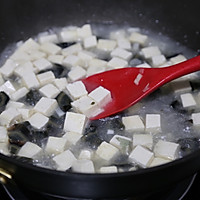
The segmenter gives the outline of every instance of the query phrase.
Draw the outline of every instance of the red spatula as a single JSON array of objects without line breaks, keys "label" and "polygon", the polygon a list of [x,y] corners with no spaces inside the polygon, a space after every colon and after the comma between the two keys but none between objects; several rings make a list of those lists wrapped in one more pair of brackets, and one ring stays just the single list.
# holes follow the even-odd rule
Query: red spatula
[{"label": "red spatula", "polygon": [[103,118],[117,113],[124,110],[129,107],[136,103],[143,98],[154,91],[161,86],[170,81],[177,78],[190,73],[200,70],[200,55],[184,62],[169,67],[161,68],[136,68],[132,67],[113,70],[108,71],[101,73],[93,75],[82,80],[85,85],[88,92],[92,91],[99,86],[101,86],[107,89],[111,92],[112,97],[112,101],[106,105],[103,112],[96,116],[91,119],[93,120]]}]

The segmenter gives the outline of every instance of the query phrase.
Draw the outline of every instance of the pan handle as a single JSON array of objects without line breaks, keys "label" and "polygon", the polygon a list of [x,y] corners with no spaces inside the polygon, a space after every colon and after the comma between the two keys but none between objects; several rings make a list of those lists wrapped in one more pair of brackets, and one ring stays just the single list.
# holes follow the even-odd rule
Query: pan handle
[{"label": "pan handle", "polygon": [[12,180],[12,175],[8,172],[5,170],[1,168],[0,169],[0,181],[2,184],[6,184],[8,182],[6,181]]}]

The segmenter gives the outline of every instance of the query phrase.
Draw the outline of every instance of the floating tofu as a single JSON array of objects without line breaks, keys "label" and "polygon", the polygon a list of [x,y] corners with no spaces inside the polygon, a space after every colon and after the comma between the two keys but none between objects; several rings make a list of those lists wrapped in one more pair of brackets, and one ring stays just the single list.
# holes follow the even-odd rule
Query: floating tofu
[{"label": "floating tofu", "polygon": [[99,171],[101,173],[117,173],[118,171],[116,166],[107,166],[105,167],[101,167]]},{"label": "floating tofu", "polygon": [[152,135],[148,134],[134,134],[133,137],[133,147],[136,147],[138,145],[145,147],[151,150],[152,150],[153,144],[153,139]]},{"label": "floating tofu", "polygon": [[57,170],[65,171],[69,169],[77,159],[76,158],[73,153],[69,150],[67,150],[55,156],[53,159],[57,165]]},{"label": "floating tofu", "polygon": [[72,145],[75,145],[82,136],[82,134],[74,132],[67,132],[63,135],[63,139],[64,137],[67,141],[67,145],[66,143],[67,147],[69,147]]},{"label": "floating tofu", "polygon": [[172,88],[175,93],[186,93],[191,92],[192,89],[190,84],[189,80],[177,80],[173,81],[170,83]]},{"label": "floating tofu", "polygon": [[86,116],[82,114],[70,112],[67,112],[66,115],[64,125],[64,129],[65,131],[74,132],[81,134],[82,134],[86,124],[86,120],[87,120]]},{"label": "floating tofu", "polygon": [[56,137],[50,136],[47,141],[46,148],[45,146],[45,151],[49,153],[50,154],[56,155],[63,152],[65,149],[67,141],[67,139],[62,137]]},{"label": "floating tofu", "polygon": [[37,75],[37,77],[39,81],[41,86],[45,85],[46,84],[50,83],[54,81],[55,77],[54,73],[51,71],[46,71],[48,72],[41,73]]},{"label": "floating tofu", "polygon": [[40,113],[36,113],[32,115],[28,120],[29,122],[34,128],[39,129],[43,128],[48,122],[49,120],[49,118],[44,115]]},{"label": "floating tofu", "polygon": [[25,96],[29,91],[26,87],[23,87],[19,89],[18,90],[11,94],[11,99],[16,101]]},{"label": "floating tofu", "polygon": [[48,98],[55,98],[60,92],[57,88],[57,87],[50,83],[48,84],[47,84],[40,88],[39,90],[42,95]]},{"label": "floating tofu", "polygon": [[61,51],[61,47],[60,47],[53,43],[43,43],[42,45],[41,43],[40,49],[44,52],[48,54],[57,54]]},{"label": "floating tofu", "polygon": [[77,27],[72,27],[61,31],[60,33],[60,37],[62,42],[73,42],[78,40],[77,31]]},{"label": "floating tofu", "polygon": [[161,157],[161,158],[173,160],[177,158],[177,154],[179,149],[179,144],[172,142],[164,141],[160,140],[155,144],[154,148],[154,152],[156,157]]},{"label": "floating tofu", "polygon": [[75,160],[77,161],[73,162],[72,169],[74,172],[85,173],[94,173],[95,171],[94,165],[92,161],[90,160],[84,159],[80,159],[82,160]]},{"label": "floating tofu", "polygon": [[170,160],[158,157],[155,157],[152,162],[151,161],[150,167],[152,167],[160,165],[165,164],[169,162],[170,162]]},{"label": "floating tofu", "polygon": [[75,44],[63,49],[62,52],[63,55],[66,56],[74,54],[76,54],[81,51],[82,51],[83,48],[82,47],[80,43],[77,43]]},{"label": "floating tofu", "polygon": [[166,59],[164,55],[156,55],[152,57],[151,58],[152,62],[152,66],[155,67],[157,67],[163,65],[166,61]]},{"label": "floating tofu", "polygon": [[23,157],[32,158],[41,152],[42,150],[39,146],[31,142],[26,142],[21,148],[17,154],[19,156]]},{"label": "floating tofu", "polygon": [[101,86],[98,87],[89,93],[88,96],[93,99],[94,99],[95,103],[96,101],[97,103],[100,107],[103,107],[111,101],[112,101],[111,92],[105,88]]},{"label": "floating tofu", "polygon": [[0,143],[4,142],[7,143],[8,142],[8,138],[7,131],[6,127],[2,126],[0,126]]},{"label": "floating tofu", "polygon": [[116,69],[121,68],[128,67],[128,62],[125,60],[117,57],[113,57],[107,64],[108,67],[112,69]]},{"label": "floating tofu", "polygon": [[156,56],[161,55],[161,53],[160,49],[156,46],[148,46],[150,47],[146,47],[141,49],[141,53],[143,54],[144,58],[148,59],[153,57]]},{"label": "floating tofu", "polygon": [[0,143],[0,153],[8,156],[10,155],[10,150],[8,148],[8,143]]},{"label": "floating tofu", "polygon": [[174,65],[174,64],[178,64],[178,63],[188,60],[184,57],[186,56],[184,56],[180,54],[181,55],[178,55],[174,57],[170,58],[170,62]]},{"label": "floating tofu", "polygon": [[190,93],[184,93],[186,94],[181,94],[180,96],[182,104],[184,108],[192,107],[196,106],[196,102],[192,94]]},{"label": "floating tofu", "polygon": [[81,151],[79,155],[79,159],[85,159],[90,160],[92,156],[92,151],[85,149],[81,150]]},{"label": "floating tofu", "polygon": [[28,89],[37,88],[41,85],[40,84],[34,72],[28,72],[27,70],[27,73],[24,73],[22,79],[25,85]]},{"label": "floating tofu", "polygon": [[68,55],[63,61],[63,65],[69,68],[71,68],[81,64],[81,60],[78,56],[74,55]]},{"label": "floating tofu", "polygon": [[117,44],[119,48],[126,49],[127,50],[131,50],[131,44],[129,40],[125,38],[118,38],[117,40]]},{"label": "floating tofu", "polygon": [[49,60],[47,61],[49,61],[56,64],[60,64],[60,66],[63,62],[64,56],[62,55],[49,55],[47,59]]},{"label": "floating tofu", "polygon": [[23,120],[28,120],[28,117],[29,119],[34,112],[33,109],[23,108],[17,108],[18,111],[21,115]]},{"label": "floating tofu", "polygon": [[75,81],[77,81],[85,77],[86,75],[86,70],[79,66],[75,66],[77,67],[74,67],[69,71],[68,76],[70,79],[70,80],[74,82]]},{"label": "floating tofu", "polygon": [[97,40],[96,36],[90,36],[86,38],[85,38],[83,42],[83,44],[86,49],[93,48],[97,46]]},{"label": "floating tofu", "polygon": [[58,79],[54,79],[53,84],[61,91],[63,91],[66,87],[66,86],[68,83],[66,78],[56,78]]},{"label": "floating tofu", "polygon": [[161,119],[160,114],[146,114],[146,124],[145,122],[146,126],[146,131],[156,133],[160,131],[161,131]]},{"label": "floating tofu", "polygon": [[29,38],[29,39],[22,43],[19,48],[18,50],[22,51],[26,51],[32,49],[39,49],[40,47],[40,45],[35,41],[31,38]]},{"label": "floating tofu", "polygon": [[8,77],[12,75],[14,71],[14,70],[17,66],[15,62],[11,59],[8,59],[5,63],[0,69],[0,73],[1,72],[3,76]]},{"label": "floating tofu", "polygon": [[97,44],[97,48],[100,50],[107,52],[111,52],[115,48],[117,44],[115,40],[101,39],[99,39]]},{"label": "floating tofu", "polygon": [[70,96],[74,99],[77,99],[83,96],[88,94],[87,90],[86,90],[85,86],[82,81],[76,81],[76,82],[69,84],[66,85],[67,91],[68,91]]},{"label": "floating tofu", "polygon": [[80,28],[77,28],[77,37],[81,39],[87,38],[88,37],[92,35],[91,27],[90,24],[86,24],[84,25]]},{"label": "floating tofu", "polygon": [[47,59],[43,58],[42,58],[40,59],[39,59],[33,62],[34,65],[39,71],[51,68],[52,67],[52,63],[50,63]]},{"label": "floating tofu", "polygon": [[43,97],[37,102],[38,103],[34,106],[34,110],[43,114],[46,116],[51,116],[55,110],[58,106],[58,104],[56,100],[54,99]]},{"label": "floating tofu", "polygon": [[41,34],[38,36],[38,40],[40,44],[47,43],[58,43],[59,41],[58,40],[58,36],[55,34],[49,34],[48,32],[44,32],[46,33]]},{"label": "floating tofu", "polygon": [[122,123],[124,124],[126,132],[127,131],[131,131],[129,132],[138,131],[144,131],[144,129],[145,127],[143,122],[139,115],[134,115],[132,116],[122,117]]},{"label": "floating tofu", "polygon": [[192,116],[191,117],[193,121],[193,125],[196,126],[200,126],[200,113],[192,113]]},{"label": "floating tofu", "polygon": [[138,43],[142,45],[143,45],[147,42],[148,38],[148,36],[147,35],[143,35],[143,34],[136,32],[134,32],[130,35],[129,40],[133,43]]},{"label": "floating tofu", "polygon": [[124,49],[118,48],[114,49],[111,53],[111,57],[118,57],[125,60],[129,61],[131,59],[132,55],[132,53]]},{"label": "floating tofu", "polygon": [[154,154],[150,151],[143,147],[139,145],[137,146],[136,146],[130,154],[129,156],[129,160],[134,163],[135,163],[144,168],[149,167],[154,157]]},{"label": "floating tofu", "polygon": [[3,84],[0,86],[0,91],[1,91],[5,92],[9,97],[12,93],[16,92],[16,90],[12,83],[8,80],[9,81],[7,81]]},{"label": "floating tofu", "polygon": [[96,151],[96,155],[97,155],[101,158],[107,161],[109,161],[113,158],[119,153],[119,149],[116,147],[104,141],[104,142],[101,143],[101,144]]}]

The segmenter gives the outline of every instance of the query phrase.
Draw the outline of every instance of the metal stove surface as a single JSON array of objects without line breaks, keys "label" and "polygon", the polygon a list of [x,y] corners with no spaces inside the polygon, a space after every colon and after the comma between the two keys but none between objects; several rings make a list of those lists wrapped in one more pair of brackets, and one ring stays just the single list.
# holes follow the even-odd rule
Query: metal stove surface
[{"label": "metal stove surface", "polygon": [[[118,199],[111,199],[114,200],[195,200],[199,199],[198,193],[199,195],[200,181],[200,173],[199,173],[181,182],[169,189],[163,191],[159,191],[153,194],[147,196],[130,198]],[[12,184],[4,185],[0,184],[0,200],[62,200],[63,198],[53,196],[48,196],[30,191],[26,189],[20,188],[16,185]],[[76,198],[64,198],[66,200],[79,200]],[[100,200],[108,200],[106,199],[97,199]],[[79,199],[82,200],[87,200],[85,199]],[[89,200],[93,200],[91,199],[86,199]]]}]

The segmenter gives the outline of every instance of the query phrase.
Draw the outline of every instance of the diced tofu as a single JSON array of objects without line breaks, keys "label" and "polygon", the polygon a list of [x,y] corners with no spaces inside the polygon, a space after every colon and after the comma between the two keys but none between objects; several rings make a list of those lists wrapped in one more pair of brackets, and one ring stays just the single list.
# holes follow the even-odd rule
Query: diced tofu
[{"label": "diced tofu", "polygon": [[193,121],[193,125],[196,126],[200,126],[200,113],[192,113],[192,117],[191,115]]},{"label": "diced tofu", "polygon": [[54,73],[51,71],[46,71],[48,72],[41,73],[37,75],[37,79],[39,80],[41,86],[46,85],[44,84],[52,83],[54,81],[55,77]]},{"label": "diced tofu", "polygon": [[22,64],[26,62],[31,60],[31,59],[30,55],[26,52],[18,50],[14,52],[12,56],[10,56],[10,59],[14,60],[16,64]]},{"label": "diced tofu", "polygon": [[161,131],[161,119],[160,114],[146,114],[146,131],[156,133],[160,131]]},{"label": "diced tofu", "polygon": [[82,150],[81,151],[79,155],[79,159],[85,159],[90,160],[92,156],[92,152],[89,150],[84,149]]},{"label": "diced tofu", "polygon": [[0,143],[4,142],[7,143],[8,142],[8,138],[7,131],[6,127],[2,126],[0,126]]},{"label": "diced tofu", "polygon": [[76,82],[69,84],[66,85],[67,90],[72,98],[75,99],[77,99],[83,96],[88,94],[87,90],[86,90],[85,86],[82,81],[76,81]]},{"label": "diced tofu", "polygon": [[30,38],[23,43],[22,44],[19,48],[18,50],[23,51],[27,51],[31,49],[39,49],[40,47],[40,45],[31,38]]},{"label": "diced tofu", "polygon": [[77,30],[77,34],[78,38],[83,39],[88,37],[92,35],[91,26],[88,24],[83,25],[80,29],[79,27]]},{"label": "diced tofu", "polygon": [[58,88],[54,86],[54,85],[50,83],[43,86],[43,87],[39,89],[40,93],[43,93],[41,94],[48,98],[54,98],[61,92],[57,89]]},{"label": "diced tofu", "polygon": [[169,162],[170,162],[170,160],[158,157],[155,157],[151,163],[149,167],[152,167],[160,165],[165,164]]},{"label": "diced tofu", "polygon": [[33,109],[23,108],[17,108],[18,112],[22,115],[22,119],[24,120],[28,120],[28,118],[30,118],[33,113]]},{"label": "diced tofu", "polygon": [[99,173],[117,173],[118,171],[116,166],[108,166],[104,167],[101,167],[99,171],[101,172]]},{"label": "diced tofu", "polygon": [[120,58],[114,57],[107,63],[107,66],[111,68],[111,69],[115,69],[127,67],[128,66],[128,62],[125,60]]},{"label": "diced tofu", "polygon": [[83,65],[82,66],[86,68],[88,67],[88,65],[89,61],[90,61],[96,57],[96,54],[93,53],[89,51],[85,50],[84,51],[80,51],[78,54],[78,57],[82,60],[83,64],[82,62]]},{"label": "diced tofu", "polygon": [[71,167],[76,160],[77,160],[73,154],[70,150],[67,150],[65,151],[60,154],[56,155],[53,159],[56,163],[57,165],[57,169],[63,171],[65,171]]},{"label": "diced tofu", "polygon": [[130,152],[129,159],[130,161],[135,163],[144,168],[149,167],[154,157],[154,154],[150,151],[143,147],[139,145],[135,147],[131,153]]},{"label": "diced tofu", "polygon": [[117,30],[115,30],[111,32],[110,31],[110,35],[109,38],[113,40],[116,40],[120,38],[125,38],[126,37],[126,33],[125,30],[121,29]]},{"label": "diced tofu", "polygon": [[62,52],[63,55],[66,56],[74,54],[76,54],[81,51],[82,51],[82,47],[80,43],[77,43],[75,44],[63,49]]},{"label": "diced tofu", "polygon": [[15,101],[19,100],[21,98],[26,95],[29,91],[26,87],[23,87],[19,89],[18,90],[11,94],[11,99]]},{"label": "diced tofu", "polygon": [[18,153],[17,155],[21,157],[33,158],[35,156],[41,152],[42,150],[39,146],[31,142],[26,142],[21,148]]},{"label": "diced tofu", "polygon": [[138,145],[145,147],[151,150],[152,150],[153,144],[153,139],[152,135],[148,134],[134,134],[133,137],[133,147],[136,147]]},{"label": "diced tofu", "polygon": [[164,141],[160,140],[155,144],[154,151],[156,157],[161,157],[161,158],[173,160],[177,158],[178,148],[179,150],[179,144],[172,142]]},{"label": "diced tofu", "polygon": [[174,66],[174,64],[178,64],[178,63],[188,60],[184,57],[186,56],[184,56],[180,54],[181,55],[178,55],[170,59],[170,61]]},{"label": "diced tofu", "polygon": [[145,45],[148,39],[148,36],[146,35],[141,34],[137,32],[133,32],[130,36],[129,40],[133,43],[138,43],[142,45]]},{"label": "diced tofu", "polygon": [[87,72],[87,76],[89,76],[99,73],[103,72],[107,69],[105,67],[101,66],[90,66],[92,67],[88,67]]},{"label": "diced tofu", "polygon": [[164,55],[156,55],[152,57],[151,58],[152,62],[152,66],[156,67],[160,66],[166,62],[166,59]]},{"label": "diced tofu", "polygon": [[28,54],[30,57],[30,61],[33,61],[46,57],[46,53],[38,50],[30,50],[29,52],[28,50]]},{"label": "diced tofu", "polygon": [[101,158],[107,161],[109,161],[113,158],[119,153],[119,149],[116,147],[104,141],[104,142],[101,143],[101,144],[96,151],[96,155],[97,155]]},{"label": "diced tofu", "polygon": [[78,56],[74,55],[68,55],[63,61],[63,65],[69,68],[75,67],[76,66],[80,64],[81,64],[81,60]]},{"label": "diced tofu", "polygon": [[47,59],[49,59],[47,60],[53,63],[60,64],[60,66],[63,62],[64,56],[62,55],[49,55]]},{"label": "diced tofu", "polygon": [[124,49],[118,48],[114,49],[111,53],[111,57],[118,57],[125,60],[129,61],[131,59],[132,55],[132,53]]},{"label": "diced tofu", "polygon": [[58,43],[59,41],[58,40],[58,36],[55,34],[50,34],[47,32],[43,34],[41,34],[38,36],[38,40],[40,44],[47,43]]},{"label": "diced tofu", "polygon": [[0,143],[0,153],[6,155],[8,155],[9,157],[10,153],[10,152],[8,148],[8,143]]},{"label": "diced tofu", "polygon": [[40,84],[35,74],[36,73],[30,72],[27,71],[27,73],[24,73],[22,79],[25,85],[28,89],[37,88],[41,85]]},{"label": "diced tofu", "polygon": [[141,68],[151,68],[151,66],[147,63],[142,63],[144,64],[140,64],[134,67]]},{"label": "diced tofu", "polygon": [[138,131],[144,131],[144,129],[145,127],[143,122],[139,115],[134,115],[132,116],[122,117],[122,123],[124,124],[126,132],[127,131],[131,131],[129,132]]},{"label": "diced tofu", "polygon": [[29,61],[27,62],[26,62],[22,64],[21,64],[17,67],[16,67],[14,71],[15,75],[16,75],[22,78],[25,76],[26,76],[30,73],[35,73],[35,72],[39,70],[35,68],[34,69],[33,63]]},{"label": "diced tofu", "polygon": [[84,38],[83,44],[86,49],[96,47],[97,45],[97,40],[96,36],[90,36],[86,38]]},{"label": "diced tofu", "polygon": [[43,43],[40,47],[40,49],[44,52],[48,54],[57,54],[61,51],[61,47],[60,47],[55,44],[51,43]]},{"label": "diced tofu", "polygon": [[150,46],[148,47],[142,48],[141,51],[143,55],[146,59],[153,58],[151,57],[155,56],[161,55],[160,49],[156,46]]},{"label": "diced tofu", "polygon": [[67,142],[67,146],[71,147],[69,146],[74,145],[75,145],[82,136],[82,134],[74,132],[66,132],[63,136],[63,138],[66,138]]},{"label": "diced tofu", "polygon": [[97,48],[100,50],[107,52],[111,52],[115,48],[117,44],[116,41],[112,40],[104,39],[99,39],[97,44]]},{"label": "diced tofu", "polygon": [[4,92],[9,96],[16,91],[16,90],[12,83],[8,80],[9,81],[7,81],[2,85],[0,87],[0,91],[3,91]]},{"label": "diced tofu", "polygon": [[184,93],[186,94],[181,94],[180,96],[182,104],[184,108],[192,107],[196,106],[196,102],[192,94],[190,93]]},{"label": "diced tofu", "polygon": [[107,66],[107,62],[103,60],[95,58],[90,60],[88,65],[90,66],[88,67],[97,67],[95,66],[100,67],[106,67]]},{"label": "diced tofu", "polygon": [[97,103],[94,99],[93,99],[88,96],[84,96],[79,99],[71,103],[72,106],[76,111],[85,115],[89,118],[95,116],[101,112],[102,111],[99,107]]},{"label": "diced tofu", "polygon": [[86,72],[85,69],[81,68],[83,67],[77,66],[75,67],[74,67],[69,71],[68,76],[69,77],[71,81],[76,81],[85,77],[86,76]]},{"label": "diced tofu", "polygon": [[60,37],[62,42],[73,42],[78,40],[77,32],[77,28],[75,26],[73,29],[69,29],[63,30],[60,32]]},{"label": "diced tofu", "polygon": [[85,173],[94,173],[95,171],[94,165],[92,161],[90,160],[84,159],[80,159],[82,160],[77,160],[73,163],[72,168],[72,169],[74,172]]},{"label": "diced tofu", "polygon": [[14,123],[15,123],[19,120],[21,120],[21,115],[16,108],[11,107],[3,111],[0,115],[0,125],[4,126],[8,126],[7,127],[13,124]]},{"label": "diced tofu", "polygon": [[64,125],[64,129],[65,131],[74,132],[81,134],[82,134],[86,124],[86,116],[82,114],[70,112],[67,112],[66,115]]},{"label": "diced tofu", "polygon": [[59,79],[54,79],[53,84],[61,91],[63,91],[66,87],[66,86],[68,83],[66,78],[57,78]]},{"label": "diced tofu", "polygon": [[56,137],[50,136],[47,141],[46,148],[45,146],[45,151],[49,153],[50,154],[56,155],[63,152],[64,151],[66,147],[67,139],[62,137]]},{"label": "diced tofu", "polygon": [[129,40],[124,38],[119,38],[118,40],[117,38],[117,43],[118,47],[123,49],[130,50],[131,50],[131,44]]},{"label": "diced tofu", "polygon": [[14,71],[14,70],[17,66],[15,62],[11,59],[8,59],[5,63],[0,69],[0,71],[3,76],[8,77],[12,75]]},{"label": "diced tofu", "polygon": [[112,101],[111,92],[105,88],[104,88],[101,86],[99,86],[99,87],[90,92],[88,95],[90,98],[94,99],[94,100],[100,107],[104,107],[105,106],[111,101]]},{"label": "diced tofu", "polygon": [[47,97],[42,97],[37,103],[34,107],[34,110],[37,112],[39,112],[43,114],[48,117],[52,115],[55,110],[58,106],[58,104],[56,100],[55,99],[45,98]]},{"label": "diced tofu", "polygon": [[186,93],[191,92],[192,89],[190,84],[189,80],[181,80],[177,81],[179,80],[175,81],[177,80],[171,82],[171,86],[174,92],[177,93]]},{"label": "diced tofu", "polygon": [[6,109],[10,108],[14,108],[19,109],[17,108],[22,108],[26,105],[23,103],[10,100],[7,104],[6,107]]},{"label": "diced tofu", "polygon": [[28,120],[29,122],[34,128],[39,129],[43,128],[48,122],[49,120],[49,118],[44,115],[40,113],[36,113],[32,115]]},{"label": "diced tofu", "polygon": [[52,63],[50,63],[47,59],[43,58],[42,58],[40,59],[39,59],[33,62],[34,65],[39,71],[51,68],[52,67]]}]

